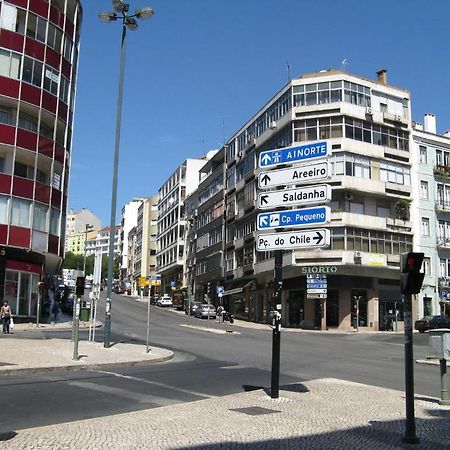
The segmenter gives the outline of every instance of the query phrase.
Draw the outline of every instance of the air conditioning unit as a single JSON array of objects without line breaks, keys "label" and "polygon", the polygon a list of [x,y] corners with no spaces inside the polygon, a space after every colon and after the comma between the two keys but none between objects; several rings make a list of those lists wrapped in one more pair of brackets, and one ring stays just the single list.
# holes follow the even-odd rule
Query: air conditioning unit
[{"label": "air conditioning unit", "polygon": [[277,127],[276,121],[271,121],[273,122],[270,122],[269,128],[273,130],[275,130]]},{"label": "air conditioning unit", "polygon": [[371,107],[366,107],[366,114],[371,115],[373,115],[373,111]]},{"label": "air conditioning unit", "polygon": [[360,251],[356,251],[355,253],[354,251],[354,258],[357,259],[361,259],[362,255]]},{"label": "air conditioning unit", "polygon": [[347,201],[353,200],[353,194],[349,192],[345,192],[345,200],[349,200]]},{"label": "air conditioning unit", "polygon": [[402,120],[402,116],[398,114],[395,115],[395,119],[396,121],[400,121]]}]

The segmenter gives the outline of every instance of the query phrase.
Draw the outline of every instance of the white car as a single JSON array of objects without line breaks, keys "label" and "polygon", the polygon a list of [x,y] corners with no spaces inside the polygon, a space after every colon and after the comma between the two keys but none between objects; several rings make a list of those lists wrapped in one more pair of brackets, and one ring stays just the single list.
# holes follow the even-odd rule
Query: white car
[{"label": "white car", "polygon": [[169,307],[173,306],[172,300],[170,296],[166,296],[166,295],[157,300],[156,305],[162,307]]}]

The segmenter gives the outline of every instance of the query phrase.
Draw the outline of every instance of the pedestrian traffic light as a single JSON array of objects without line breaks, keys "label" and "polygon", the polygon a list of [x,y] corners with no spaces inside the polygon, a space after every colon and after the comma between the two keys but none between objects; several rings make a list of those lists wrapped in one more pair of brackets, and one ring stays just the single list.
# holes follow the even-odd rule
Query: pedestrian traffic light
[{"label": "pedestrian traffic light", "polygon": [[75,295],[78,296],[82,296],[84,295],[85,283],[85,277],[77,277],[76,282],[76,288]]},{"label": "pedestrian traffic light", "polygon": [[401,294],[416,294],[420,292],[425,274],[421,272],[421,269],[424,258],[424,253],[410,252],[401,254]]}]

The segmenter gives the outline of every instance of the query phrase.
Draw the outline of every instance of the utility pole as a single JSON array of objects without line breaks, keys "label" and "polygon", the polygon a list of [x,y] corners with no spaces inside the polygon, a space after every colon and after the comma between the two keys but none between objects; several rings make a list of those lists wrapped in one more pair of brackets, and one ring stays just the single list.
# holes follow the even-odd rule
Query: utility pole
[{"label": "utility pole", "polygon": [[271,389],[271,398],[279,398],[279,384],[280,362],[281,314],[282,274],[283,251],[281,250],[274,250],[274,299],[275,309],[273,318],[272,353]]}]

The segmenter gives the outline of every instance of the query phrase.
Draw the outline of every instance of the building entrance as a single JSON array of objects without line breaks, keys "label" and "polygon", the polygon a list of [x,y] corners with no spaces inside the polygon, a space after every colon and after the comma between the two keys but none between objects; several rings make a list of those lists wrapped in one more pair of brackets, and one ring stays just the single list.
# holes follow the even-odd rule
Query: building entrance
[{"label": "building entrance", "polygon": [[304,302],[305,302],[303,290],[290,290],[289,295],[287,300],[288,306],[288,327],[302,327],[304,320]]},{"label": "building entrance", "polygon": [[380,331],[398,331],[398,322],[403,320],[403,303],[399,301],[391,301],[388,300],[384,301],[379,301],[379,327]]},{"label": "building entrance", "polygon": [[337,290],[328,290],[326,304],[326,319],[327,327],[339,327],[339,296]]}]

